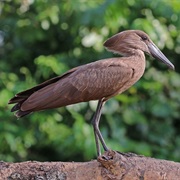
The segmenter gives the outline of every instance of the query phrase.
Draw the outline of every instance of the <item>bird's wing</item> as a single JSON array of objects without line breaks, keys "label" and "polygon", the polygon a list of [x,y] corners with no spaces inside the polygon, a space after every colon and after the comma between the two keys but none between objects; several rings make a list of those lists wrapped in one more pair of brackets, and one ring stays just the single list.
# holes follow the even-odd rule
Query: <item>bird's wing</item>
[{"label": "bird's wing", "polygon": [[72,71],[67,75],[55,82],[47,85],[42,88],[38,90],[28,97],[28,99],[23,102],[21,106],[21,111],[29,111],[27,110],[37,111],[50,108],[62,107],[67,105],[85,101],[96,100],[116,94],[133,75],[133,69],[122,63],[114,63],[114,59],[112,62],[109,60],[102,60],[104,61],[99,61],[82,66]]},{"label": "bird's wing", "polygon": [[36,86],[34,86],[34,87],[27,90],[21,92],[17,94],[12,98],[9,100],[8,104],[12,104],[24,101],[25,100],[31,95],[35,92],[51,84],[55,83],[61,79],[64,78],[75,71],[77,71],[75,70],[79,67],[75,67],[77,68],[74,68],[68,71],[62,75],[48,80]]},{"label": "bird's wing", "polygon": [[21,108],[23,107],[21,107],[23,103],[24,102],[33,94],[39,90],[44,88],[50,85],[51,84],[53,84],[61,79],[65,78],[67,76],[75,71],[76,71],[76,69],[80,67],[81,66],[74,68],[68,71],[62,75],[51,79],[44,82],[34,87],[27,90],[21,92],[17,94],[12,98],[9,100],[8,104],[16,104],[12,107],[11,112],[18,111],[14,114],[18,117],[22,117],[32,112],[34,111],[31,109],[30,109],[26,111],[22,111]]}]

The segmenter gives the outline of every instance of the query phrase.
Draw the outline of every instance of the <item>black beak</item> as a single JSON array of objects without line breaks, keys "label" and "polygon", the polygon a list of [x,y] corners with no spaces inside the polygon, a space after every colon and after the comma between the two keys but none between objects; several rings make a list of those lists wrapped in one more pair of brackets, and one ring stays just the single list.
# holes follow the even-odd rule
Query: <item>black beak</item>
[{"label": "black beak", "polygon": [[171,69],[174,70],[175,69],[174,66],[166,57],[159,49],[156,45],[151,42],[148,44],[148,48],[149,50],[151,55],[155,58],[161,61],[165,64]]}]

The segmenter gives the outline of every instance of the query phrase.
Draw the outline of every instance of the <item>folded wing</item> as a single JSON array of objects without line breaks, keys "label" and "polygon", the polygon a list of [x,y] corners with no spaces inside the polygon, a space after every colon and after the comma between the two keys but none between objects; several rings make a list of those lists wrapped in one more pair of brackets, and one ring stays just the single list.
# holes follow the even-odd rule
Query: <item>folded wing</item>
[{"label": "folded wing", "polygon": [[118,94],[124,85],[133,75],[133,70],[129,67],[122,63],[115,64],[111,59],[108,60],[99,61],[92,63],[72,69],[63,75],[49,80],[41,84],[30,89],[17,94],[16,96],[9,101],[10,104],[15,103],[17,104],[12,108],[12,111],[17,111],[16,114],[17,117],[21,117],[26,115],[32,112],[47,109],[60,107],[81,102],[86,102],[92,100],[97,100],[110,97],[110,96]]}]

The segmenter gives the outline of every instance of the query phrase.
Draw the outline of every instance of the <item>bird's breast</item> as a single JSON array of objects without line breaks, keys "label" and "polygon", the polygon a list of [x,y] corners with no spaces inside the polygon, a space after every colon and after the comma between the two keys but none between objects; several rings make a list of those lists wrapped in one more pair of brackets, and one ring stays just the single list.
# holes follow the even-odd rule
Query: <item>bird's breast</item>
[{"label": "bird's breast", "polygon": [[[145,53],[141,54],[141,56],[128,57],[123,59],[123,63],[127,65],[126,66],[130,68],[132,72],[131,74],[132,75],[128,77],[126,81],[122,83],[122,81],[117,82],[116,86],[113,87],[116,87],[116,90],[114,90],[114,93],[108,97],[106,98],[108,99],[113,96],[118,95],[116,94],[120,94],[128,89],[132,86],[141,78],[144,73],[145,69],[145,58],[144,54]],[[124,75],[125,76],[126,76],[125,72]]]}]

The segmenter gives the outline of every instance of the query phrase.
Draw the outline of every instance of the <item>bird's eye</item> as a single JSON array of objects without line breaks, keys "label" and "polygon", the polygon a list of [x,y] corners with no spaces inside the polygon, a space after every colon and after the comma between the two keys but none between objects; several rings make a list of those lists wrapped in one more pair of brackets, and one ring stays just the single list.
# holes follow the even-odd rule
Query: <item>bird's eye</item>
[{"label": "bird's eye", "polygon": [[147,36],[142,36],[141,38],[143,41],[148,40]]}]

